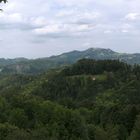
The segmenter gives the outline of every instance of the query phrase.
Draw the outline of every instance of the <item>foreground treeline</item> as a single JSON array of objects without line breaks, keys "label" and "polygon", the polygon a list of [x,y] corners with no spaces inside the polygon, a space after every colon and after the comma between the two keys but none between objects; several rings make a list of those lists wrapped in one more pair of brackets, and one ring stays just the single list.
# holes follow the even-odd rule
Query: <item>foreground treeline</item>
[{"label": "foreground treeline", "polygon": [[0,75],[0,139],[3,140],[72,140],[139,140],[140,138],[140,67],[136,65],[135,66],[131,66],[116,60],[109,60],[97,61],[88,59],[84,59],[71,66],[61,69],[56,69],[40,75]]}]

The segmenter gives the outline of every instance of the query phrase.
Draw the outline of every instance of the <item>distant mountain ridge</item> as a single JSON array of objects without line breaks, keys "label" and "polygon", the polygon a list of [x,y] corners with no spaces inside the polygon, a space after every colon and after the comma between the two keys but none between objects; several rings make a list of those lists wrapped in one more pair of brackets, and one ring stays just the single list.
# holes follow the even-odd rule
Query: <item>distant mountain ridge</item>
[{"label": "distant mountain ridge", "polygon": [[89,48],[89,49],[82,51],[77,51],[77,50],[61,54],[62,55],[53,56],[44,58],[32,59],[21,58],[11,59],[5,59],[1,58],[0,61],[0,65],[1,73],[16,73],[25,74],[23,73],[30,74],[36,74],[44,72],[50,69],[72,64],[79,60],[84,58],[100,60],[111,59],[111,60],[116,59],[120,60],[129,64],[140,64],[140,54],[136,53],[135,54],[119,53],[114,51],[110,49],[94,48]]}]

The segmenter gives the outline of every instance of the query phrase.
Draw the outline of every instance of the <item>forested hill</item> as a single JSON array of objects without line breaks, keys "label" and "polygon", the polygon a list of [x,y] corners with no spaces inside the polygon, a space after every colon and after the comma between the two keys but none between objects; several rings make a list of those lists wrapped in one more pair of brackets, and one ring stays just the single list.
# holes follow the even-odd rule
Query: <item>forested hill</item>
[{"label": "forested hill", "polygon": [[132,66],[117,60],[101,60],[83,59],[70,66],[68,66],[62,69],[55,69],[39,75],[28,75],[10,74],[0,75],[0,139],[3,140],[72,140],[139,140],[140,138],[140,66]]},{"label": "forested hill", "polygon": [[113,51],[109,49],[91,48],[90,49],[83,51],[74,51],[66,53],[56,56],[49,57],[47,58],[43,58],[31,60],[23,58],[11,59],[0,59],[0,71],[3,73],[9,73],[29,74],[36,74],[44,72],[47,70],[54,68],[62,67],[66,65],[69,65],[74,63],[78,60],[85,58],[92,59],[100,60],[111,59],[116,59],[129,64],[140,64],[140,54],[130,54],[118,53]]}]

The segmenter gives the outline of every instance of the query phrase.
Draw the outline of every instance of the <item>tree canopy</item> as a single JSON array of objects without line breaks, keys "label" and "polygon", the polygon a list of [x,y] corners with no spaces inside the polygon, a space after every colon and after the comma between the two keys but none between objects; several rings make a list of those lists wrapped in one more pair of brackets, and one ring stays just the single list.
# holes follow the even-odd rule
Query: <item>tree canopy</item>
[{"label": "tree canopy", "polygon": [[[0,4],[2,2],[7,3],[9,1],[5,0],[0,0]],[[1,12],[3,10],[1,9],[0,9]]]},{"label": "tree canopy", "polygon": [[0,4],[2,2],[6,3],[8,1],[6,0],[0,0]]},{"label": "tree canopy", "polygon": [[83,59],[73,65],[59,69],[54,69],[48,72],[37,75],[0,73],[0,136],[1,140],[53,140],[139,140],[140,138],[140,82],[140,66],[133,65],[133,66],[120,62],[117,60],[104,60],[100,61],[88,59]]}]

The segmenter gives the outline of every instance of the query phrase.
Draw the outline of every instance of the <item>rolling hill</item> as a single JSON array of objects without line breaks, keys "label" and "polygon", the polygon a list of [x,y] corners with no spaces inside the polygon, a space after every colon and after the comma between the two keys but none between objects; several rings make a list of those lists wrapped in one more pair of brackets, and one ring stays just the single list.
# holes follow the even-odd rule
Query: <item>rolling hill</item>
[{"label": "rolling hill", "polygon": [[85,58],[99,60],[104,60],[109,59],[113,60],[116,59],[129,64],[140,64],[140,54],[133,54],[121,53],[115,52],[110,49],[92,48],[90,48],[84,51],[74,51],[66,53],[64,53],[60,55],[43,58],[33,59],[20,58],[12,59],[0,59],[0,71],[3,73],[8,73],[31,74],[36,74],[44,72],[50,69],[61,67],[72,64],[81,59]]}]

